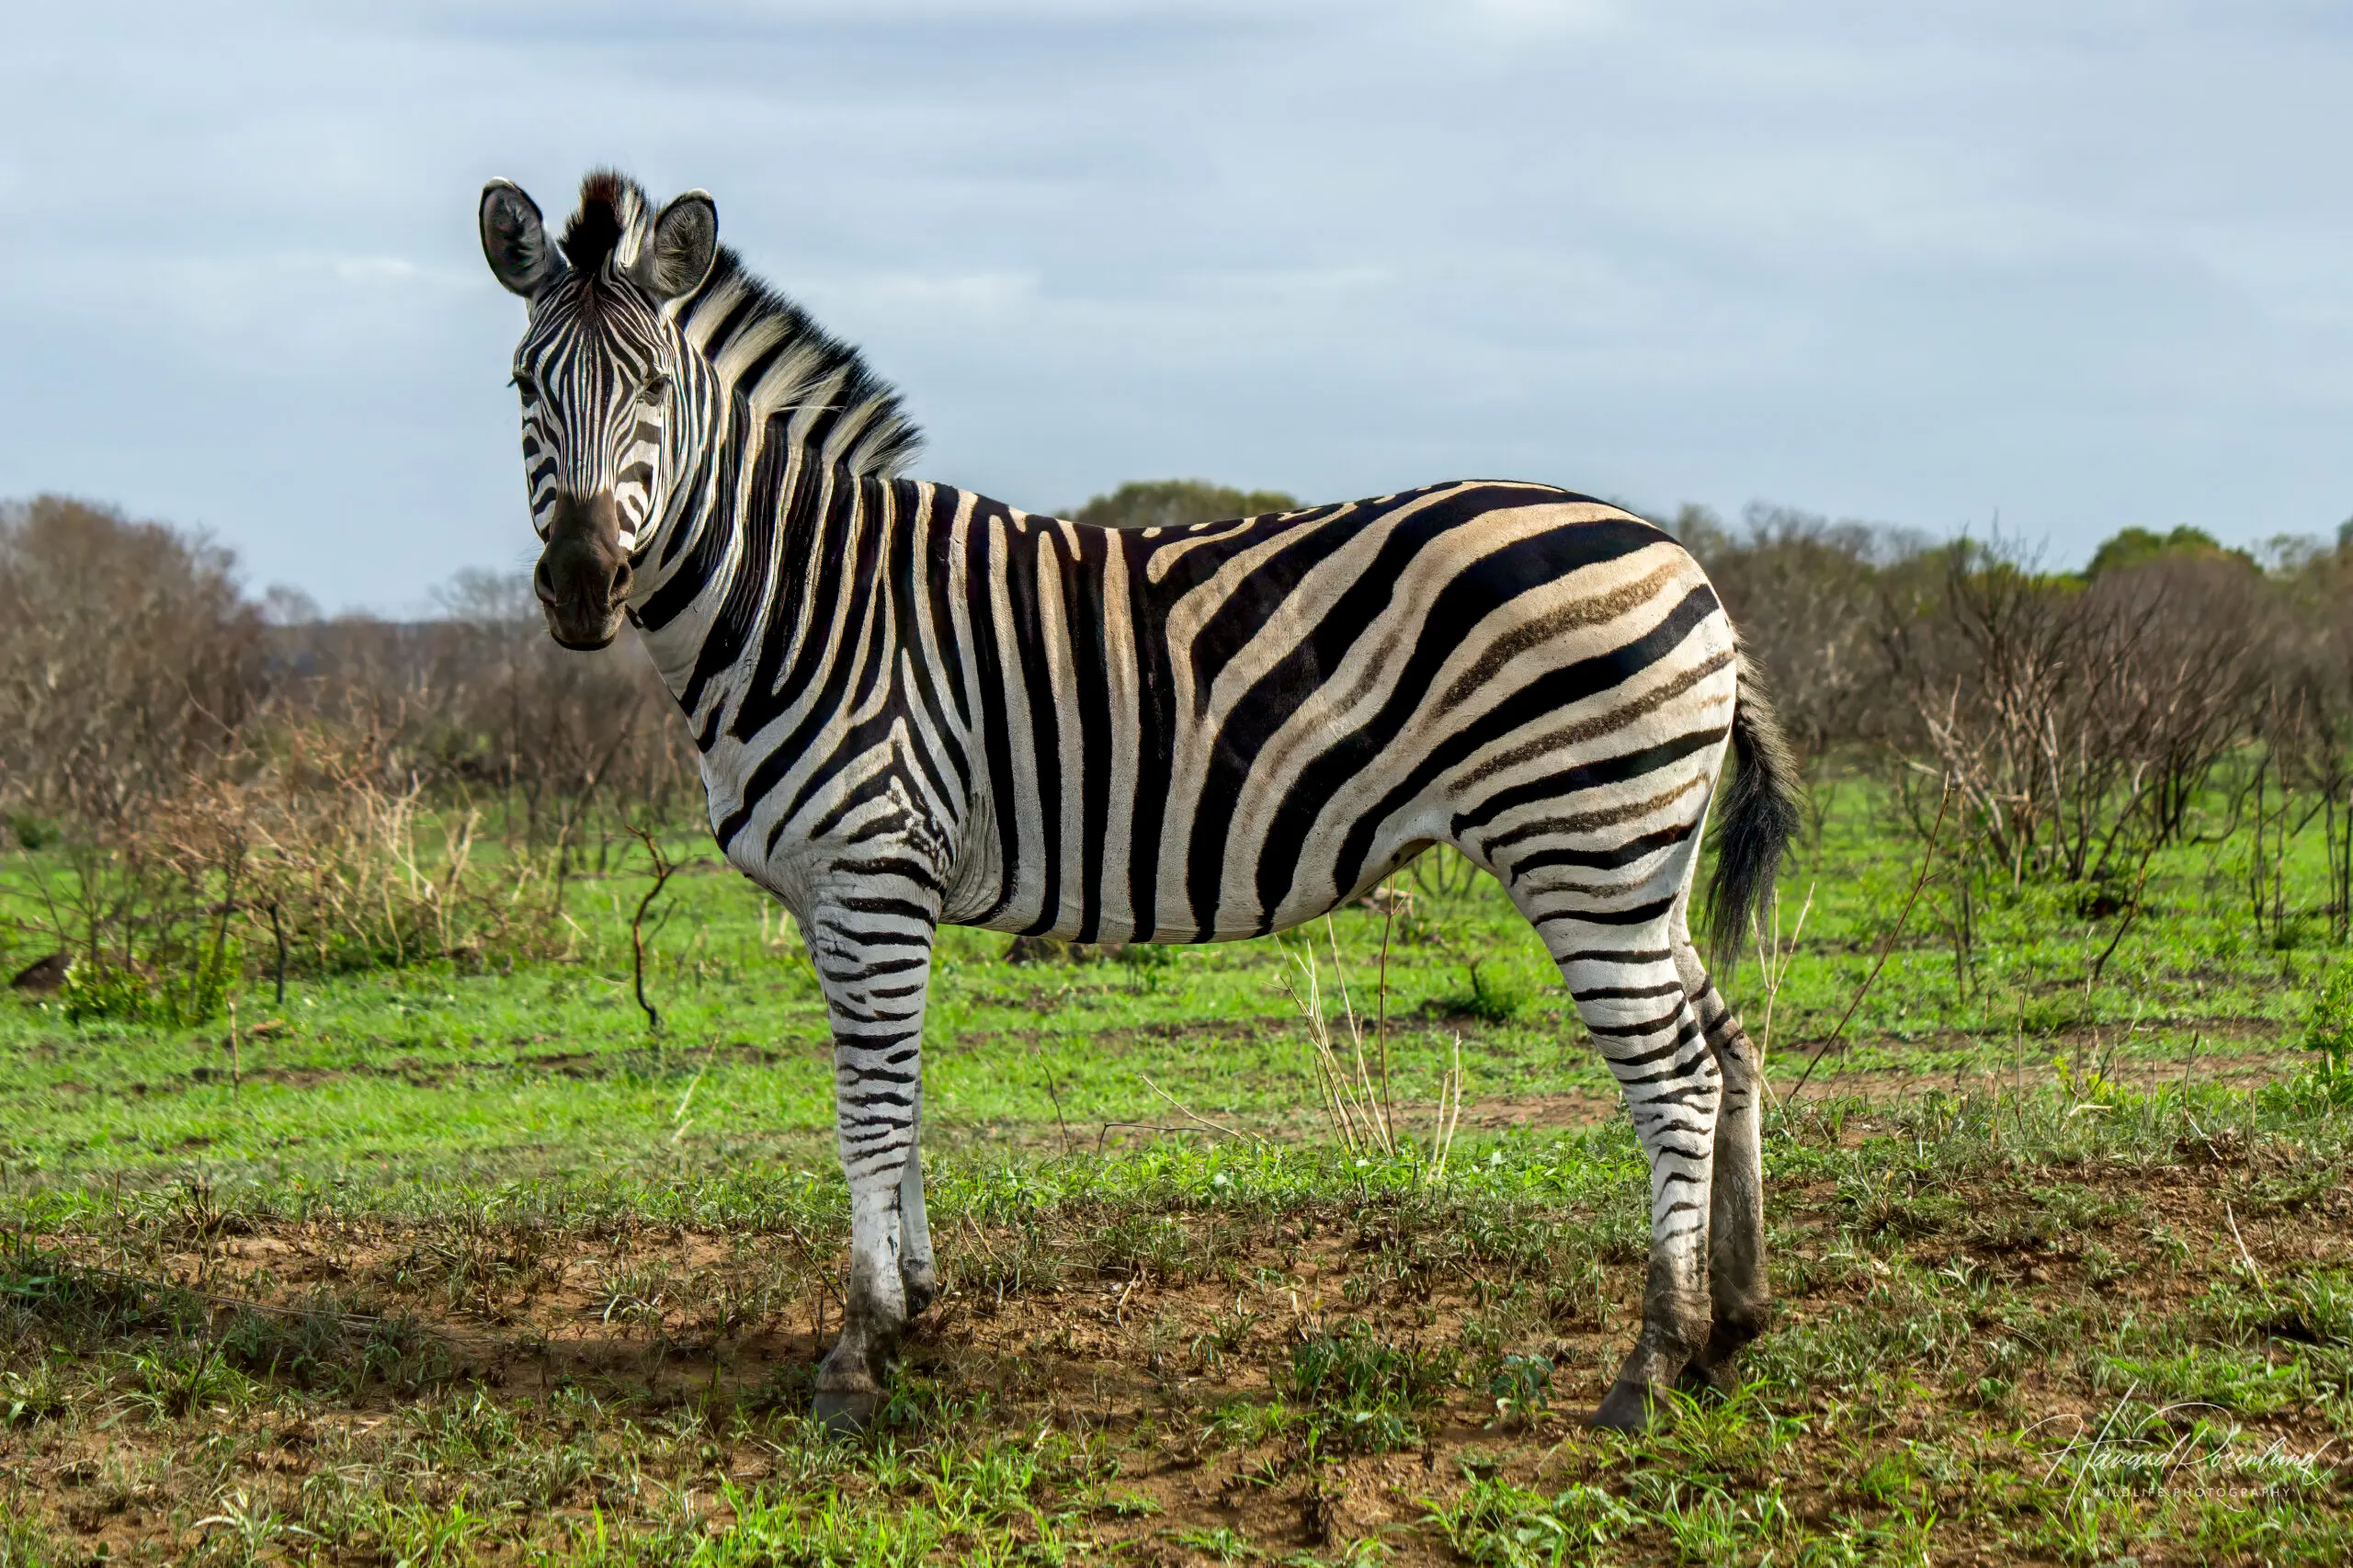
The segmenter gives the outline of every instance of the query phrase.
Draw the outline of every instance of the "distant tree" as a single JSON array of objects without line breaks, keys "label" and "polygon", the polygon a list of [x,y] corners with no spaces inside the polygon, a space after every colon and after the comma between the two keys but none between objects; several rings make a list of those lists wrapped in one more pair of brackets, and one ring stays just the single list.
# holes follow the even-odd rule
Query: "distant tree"
[{"label": "distant tree", "polygon": [[1129,482],[1109,494],[1097,495],[1071,515],[1074,520],[1094,526],[1115,528],[1176,527],[1299,508],[1301,503],[1292,495],[1278,491],[1246,491],[1198,480]]},{"label": "distant tree", "polygon": [[1902,728],[1908,716],[1891,706],[1893,696],[1876,629],[1881,606],[1892,595],[1900,597],[1930,541],[1903,529],[1756,502],[1746,508],[1738,532],[1708,507],[1686,504],[1668,528],[1705,567],[1751,658],[1759,664],[1789,738],[1808,760],[1858,742],[1883,740]]},{"label": "distant tree", "polygon": [[2084,575],[2094,580],[2108,573],[2163,560],[2232,560],[2242,563],[2251,571],[2257,568],[2247,551],[2227,549],[2205,530],[2183,524],[2162,535],[2147,528],[2126,528],[2099,545]]},{"label": "distant tree", "polygon": [[261,695],[264,637],[261,615],[240,594],[232,553],[200,535],[130,518],[115,508],[53,495],[0,505],[0,797],[10,808],[63,812],[85,824],[117,821],[175,787],[232,737]]},{"label": "distant tree", "polygon": [[314,597],[301,588],[281,583],[271,585],[266,591],[258,608],[264,622],[274,629],[314,624],[324,619],[323,611]]}]

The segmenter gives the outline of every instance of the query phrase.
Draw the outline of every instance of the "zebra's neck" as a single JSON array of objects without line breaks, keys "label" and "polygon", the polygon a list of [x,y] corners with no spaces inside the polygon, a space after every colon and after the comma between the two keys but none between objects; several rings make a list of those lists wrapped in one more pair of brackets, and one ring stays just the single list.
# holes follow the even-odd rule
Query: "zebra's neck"
[{"label": "zebra's neck", "polygon": [[825,331],[797,303],[748,273],[733,252],[722,247],[704,284],[669,308],[682,334],[710,366],[720,383],[722,403],[739,396],[757,427],[783,418],[788,437],[828,463],[840,463],[856,473],[895,474],[912,459],[922,442],[895,390],[870,369],[858,350]]},{"label": "zebra's neck", "polygon": [[745,683],[759,679],[754,665],[792,657],[812,621],[809,596],[823,569],[883,527],[886,520],[868,514],[860,500],[878,494],[876,478],[828,459],[824,446],[802,439],[806,427],[791,412],[761,413],[739,387],[714,425],[713,437],[686,460],[669,518],[642,580],[650,585],[633,613],[650,654],[706,753],[723,727],[740,722]]},{"label": "zebra's neck", "polygon": [[797,491],[839,474],[847,482],[894,475],[914,455],[921,441],[894,389],[871,370],[856,349],[827,333],[796,303],[751,275],[733,252],[722,247],[703,284],[669,309],[697,363],[696,415],[683,421],[671,471],[678,475],[658,545],[641,569],[636,617],[655,663],[701,735],[707,724],[722,654],[736,654],[775,619],[793,586],[795,565],[779,555]]}]

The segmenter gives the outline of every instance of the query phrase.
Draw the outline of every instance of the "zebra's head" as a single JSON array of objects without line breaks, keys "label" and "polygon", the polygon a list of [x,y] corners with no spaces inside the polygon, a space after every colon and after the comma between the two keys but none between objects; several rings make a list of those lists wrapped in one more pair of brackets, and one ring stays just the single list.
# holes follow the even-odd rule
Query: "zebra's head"
[{"label": "zebra's head", "polygon": [[514,384],[520,394],[523,449],[533,526],[545,544],[533,581],[553,638],[567,648],[600,649],[618,634],[628,608],[635,568],[658,533],[679,468],[679,443],[713,393],[709,364],[687,342],[667,308],[693,291],[710,271],[717,250],[715,209],[708,194],[691,190],[653,213],[642,189],[618,174],[590,174],[559,245],[550,240],[539,207],[517,185],[494,179],[483,190],[478,214],[483,254],[500,283],[529,302],[529,323],[514,358]]}]

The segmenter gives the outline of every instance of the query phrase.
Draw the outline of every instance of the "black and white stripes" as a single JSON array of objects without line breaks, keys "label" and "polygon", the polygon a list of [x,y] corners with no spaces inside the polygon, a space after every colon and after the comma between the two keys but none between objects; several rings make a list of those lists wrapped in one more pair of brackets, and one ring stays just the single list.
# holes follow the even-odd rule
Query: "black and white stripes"
[{"label": "black and white stripes", "polygon": [[[1761,1320],[1765,1297],[1756,1237],[1754,1074],[1738,1024],[1714,994],[1686,926],[1699,832],[1728,743],[1744,753],[1742,858],[1722,883],[1742,905],[1766,882],[1790,820],[1788,772],[1722,608],[1698,564],[1668,535],[1611,506],[1540,484],[1470,483],[1203,527],[1117,532],[1027,514],[972,493],[898,476],[916,440],[894,396],[847,350],[717,248],[710,200],[695,193],[654,214],[633,185],[594,175],[555,259],[527,197],[502,183],[484,192],[483,241],[494,271],[533,304],[516,369],[551,625],[564,642],[595,643],[626,608],[686,714],[701,753],[714,832],[731,859],[800,915],[827,991],[835,1039],[841,1154],[852,1186],[856,1311],[821,1380],[821,1404],[855,1420],[872,1399],[874,1362],[934,1287],[917,1158],[921,1028],[932,938],[942,921],[1092,940],[1205,942],[1275,932],[1336,907],[1432,844],[1449,844],[1495,874],[1545,939],[1625,1093],[1653,1165],[1654,1256],[1645,1334],[1604,1417],[1638,1420],[1658,1383],[1712,1369]],[[1720,910],[1718,930],[1737,934],[1745,908]]]}]

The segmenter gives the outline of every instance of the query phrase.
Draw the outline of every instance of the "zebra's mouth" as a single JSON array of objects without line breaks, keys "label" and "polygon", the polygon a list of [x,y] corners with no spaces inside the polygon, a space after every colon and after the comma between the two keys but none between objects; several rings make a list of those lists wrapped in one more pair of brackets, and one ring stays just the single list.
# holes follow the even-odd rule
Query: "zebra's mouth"
[{"label": "zebra's mouth", "polygon": [[584,596],[553,597],[541,593],[542,608],[551,639],[560,646],[572,651],[597,651],[608,646],[618,635],[626,618],[625,601],[618,595],[598,594],[593,601],[583,602]]},{"label": "zebra's mouth", "polygon": [[540,596],[551,637],[558,645],[572,651],[598,651],[609,645],[618,635],[626,617],[625,597],[614,588],[626,585],[608,584],[599,593],[552,593],[546,591],[546,579],[542,577]]},{"label": "zebra's mouth", "polygon": [[546,545],[533,576],[534,592],[541,603],[552,639],[561,646],[580,652],[606,648],[619,635],[633,575],[627,553],[619,541],[617,518],[609,494],[580,500],[559,496],[548,531]]}]

